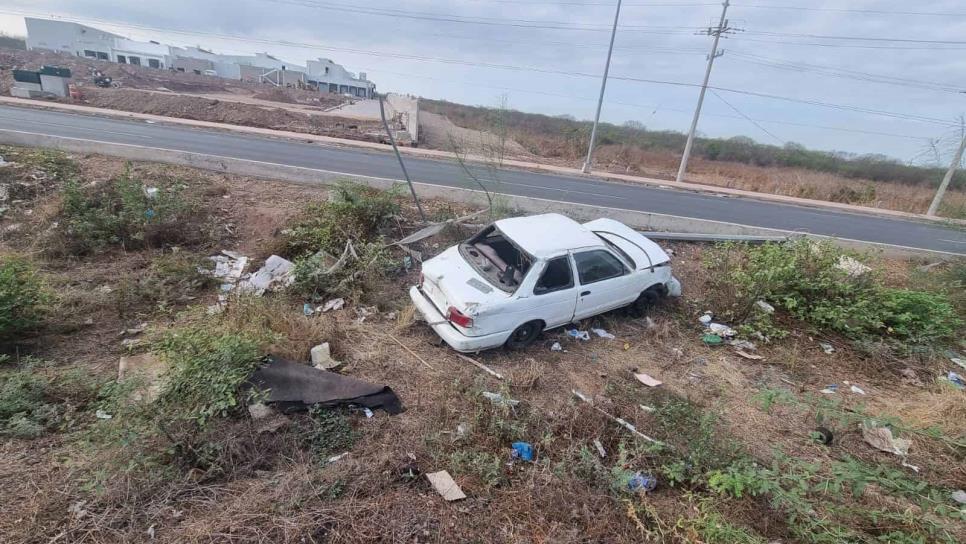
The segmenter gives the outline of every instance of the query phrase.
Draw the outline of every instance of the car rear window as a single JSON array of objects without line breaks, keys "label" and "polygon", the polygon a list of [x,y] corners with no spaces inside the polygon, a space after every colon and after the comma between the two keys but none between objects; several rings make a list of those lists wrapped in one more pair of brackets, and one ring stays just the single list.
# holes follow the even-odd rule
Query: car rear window
[{"label": "car rear window", "polygon": [[508,293],[514,292],[528,272],[532,262],[532,258],[521,250],[498,229],[494,225],[490,225],[473,237],[459,245],[460,252],[464,259],[485,279],[494,286]]}]

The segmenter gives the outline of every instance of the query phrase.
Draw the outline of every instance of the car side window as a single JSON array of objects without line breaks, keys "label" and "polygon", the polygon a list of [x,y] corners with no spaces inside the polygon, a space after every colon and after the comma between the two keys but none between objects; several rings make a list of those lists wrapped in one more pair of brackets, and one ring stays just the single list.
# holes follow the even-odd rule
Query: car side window
[{"label": "car side window", "polygon": [[574,259],[576,263],[578,273],[581,284],[585,285],[599,281],[616,277],[623,275],[625,271],[625,267],[617,258],[607,251],[601,250],[593,250],[574,254]]},{"label": "car side window", "polygon": [[570,288],[574,285],[570,262],[568,256],[563,256],[549,260],[534,289],[534,293],[538,295],[560,290]]}]

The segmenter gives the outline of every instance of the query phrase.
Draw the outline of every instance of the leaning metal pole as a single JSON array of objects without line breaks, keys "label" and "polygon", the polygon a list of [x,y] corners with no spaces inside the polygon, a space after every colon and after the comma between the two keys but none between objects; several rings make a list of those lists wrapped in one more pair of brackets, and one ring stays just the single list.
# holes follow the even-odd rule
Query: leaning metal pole
[{"label": "leaning metal pole", "polygon": [[589,173],[592,165],[592,159],[596,138],[596,134],[599,122],[609,69],[617,29],[621,6],[621,0],[618,0],[607,57],[603,74],[599,98],[594,123],[592,129],[587,156],[582,169],[583,173]]},{"label": "leaning metal pole", "polygon": [[416,193],[403,160],[399,151],[392,132],[387,121],[385,114],[383,100],[384,98],[382,94],[377,93],[380,109],[381,118],[391,144],[412,194],[413,199],[415,203],[421,218],[424,222],[427,220]]}]

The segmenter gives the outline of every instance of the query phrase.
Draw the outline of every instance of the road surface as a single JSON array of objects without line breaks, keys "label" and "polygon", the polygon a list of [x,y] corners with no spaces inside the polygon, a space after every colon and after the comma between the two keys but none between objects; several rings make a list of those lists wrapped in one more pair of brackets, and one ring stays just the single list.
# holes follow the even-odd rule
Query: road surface
[{"label": "road surface", "polygon": [[[726,197],[625,183],[609,182],[593,178],[505,169],[497,171],[489,187],[493,192],[742,224],[750,226],[799,231],[843,238],[961,254],[966,254],[966,229],[947,227],[941,224],[793,205],[746,198]],[[344,147],[332,147],[281,138],[272,138],[174,125],[158,124],[0,105],[0,131],[8,130],[209,154],[375,177],[400,179],[401,172],[394,156],[390,153]],[[414,181],[450,187],[477,188],[455,162],[406,157],[406,166]],[[475,167],[483,178],[492,175],[481,167]]]}]

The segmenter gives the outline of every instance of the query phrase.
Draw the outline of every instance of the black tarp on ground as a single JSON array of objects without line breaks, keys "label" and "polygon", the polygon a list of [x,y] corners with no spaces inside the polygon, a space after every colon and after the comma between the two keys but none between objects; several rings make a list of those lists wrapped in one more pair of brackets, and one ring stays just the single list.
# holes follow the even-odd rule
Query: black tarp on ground
[{"label": "black tarp on ground", "polygon": [[400,400],[390,387],[372,384],[361,380],[336,373],[317,369],[309,365],[269,356],[264,365],[254,372],[247,382],[249,387],[268,392],[264,402],[276,404],[281,411],[285,413],[307,409],[311,405],[333,406],[353,404],[373,409],[381,408],[390,414],[397,414],[403,411]]}]

